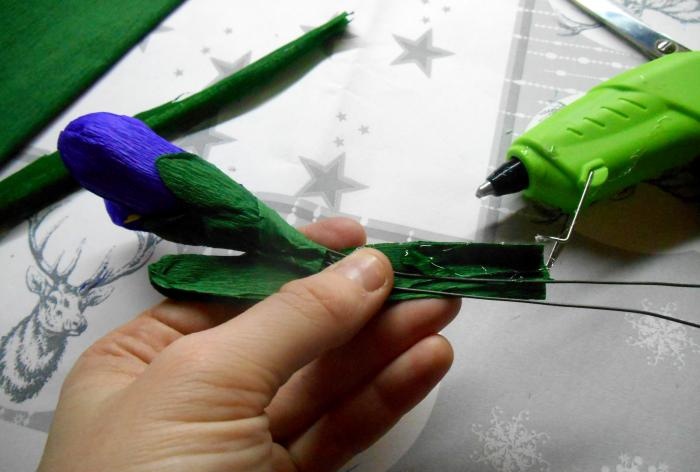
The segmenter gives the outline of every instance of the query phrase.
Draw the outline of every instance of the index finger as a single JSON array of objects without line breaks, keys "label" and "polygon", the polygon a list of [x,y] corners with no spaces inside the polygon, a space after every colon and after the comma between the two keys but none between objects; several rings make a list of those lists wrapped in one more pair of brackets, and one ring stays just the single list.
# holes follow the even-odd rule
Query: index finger
[{"label": "index finger", "polygon": [[299,231],[312,240],[331,249],[337,250],[365,245],[366,239],[366,234],[362,225],[354,220],[347,218],[335,217],[321,220],[304,227],[299,228]]}]

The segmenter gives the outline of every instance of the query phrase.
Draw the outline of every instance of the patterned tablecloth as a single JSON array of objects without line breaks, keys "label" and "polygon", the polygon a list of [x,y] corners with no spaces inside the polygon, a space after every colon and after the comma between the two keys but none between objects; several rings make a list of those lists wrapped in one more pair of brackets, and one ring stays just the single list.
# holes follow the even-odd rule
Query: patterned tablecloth
[{"label": "patterned tablecloth", "polygon": [[[179,8],[35,141],[5,174],[54,149],[58,132],[73,118],[95,110],[131,114],[194,91],[238,69],[344,9],[356,14],[344,39],[321,53],[314,68],[284,87],[237,106],[179,140],[178,144],[207,158],[257,194],[296,226],[335,214],[358,219],[374,241],[433,240],[530,241],[534,234],[559,232],[563,218],[515,197],[478,201],[472,194],[515,136],[600,81],[645,61],[640,55],[583,16],[565,0],[534,0],[481,2],[452,0],[385,0],[228,2],[224,0],[191,0]],[[456,349],[456,364],[441,385],[382,441],[344,467],[355,472],[439,470],[517,472],[533,471],[650,472],[700,470],[700,331],[648,317],[466,300],[461,314],[445,333]],[[148,285],[144,264],[166,253],[202,251],[131,233],[110,225],[99,199],[81,191],[4,236],[0,243],[2,315],[0,319],[0,367],[12,362],[26,367],[27,377],[17,378],[0,369],[0,471],[33,471],[40,455],[62,380],[80,352],[98,337],[162,298]],[[585,212],[574,239],[553,271],[556,278],[696,280],[700,269],[700,223],[697,182],[680,175],[654,185],[646,184]],[[699,321],[698,296],[694,290],[573,287],[549,290],[551,299],[652,309]],[[700,49],[700,3],[696,0],[621,0],[630,11],[689,46]],[[48,339],[35,322],[41,313],[62,319],[64,327],[87,320],[87,330]],[[114,276],[90,294],[75,292],[106,257]],[[72,296],[73,310],[60,308],[46,295],[48,287]],[[141,268],[135,272],[120,270],[130,262]],[[55,263],[59,274],[46,275]]]}]

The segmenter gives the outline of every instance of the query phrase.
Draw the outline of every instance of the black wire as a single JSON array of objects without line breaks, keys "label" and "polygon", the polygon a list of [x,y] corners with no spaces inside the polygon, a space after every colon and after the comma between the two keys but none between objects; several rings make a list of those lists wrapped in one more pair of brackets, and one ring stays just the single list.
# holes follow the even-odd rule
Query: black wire
[{"label": "black wire", "polygon": [[[607,306],[566,303],[536,300],[470,295],[453,292],[395,286],[394,290],[406,292],[430,294],[475,299],[521,303],[538,305],[579,309],[586,309],[639,314],[653,317],[700,329],[700,324],[663,314],[640,309]],[[700,284],[650,281],[605,281],[566,279],[555,280],[549,279],[531,279],[523,278],[517,279],[462,277],[453,277],[433,276],[395,271],[394,274],[401,277],[418,278],[468,283],[492,283],[496,284],[517,283],[577,284],[636,286],[661,286],[687,288],[699,288]],[[340,257],[331,262],[336,262],[347,255],[337,251],[329,250],[333,255]]]},{"label": "black wire", "polygon": [[[516,279],[506,278],[461,277],[447,276],[436,276],[414,273],[410,273],[398,271],[394,271],[394,274],[401,277],[414,278],[422,278],[440,281],[451,281],[467,283],[490,283],[499,284],[522,283],[569,284],[594,285],[644,286],[660,286],[680,288],[700,288],[700,283],[675,282],[653,281],[629,281],[568,279],[521,278]],[[332,254],[338,256],[338,259],[333,259],[332,262],[336,262],[347,255],[340,252],[328,249]]]},{"label": "black wire", "polygon": [[680,282],[638,281],[604,281],[573,279],[554,279],[532,278],[520,278],[516,279],[502,278],[496,278],[460,277],[436,276],[425,275],[395,271],[395,274],[402,277],[415,278],[425,278],[433,280],[454,281],[468,283],[530,283],[559,284],[578,284],[636,286],[663,286],[683,288],[700,288],[700,284]]},{"label": "black wire", "polygon": [[587,309],[628,313],[632,313],[649,316],[677,323],[695,328],[700,329],[700,323],[693,322],[651,311],[618,307],[596,305],[574,304],[554,302],[538,300],[520,299],[501,297],[495,297],[472,295],[468,295],[452,292],[413,288],[403,287],[394,287],[394,290],[406,292],[421,293],[485,300],[510,302],[559,307],[582,309]]}]

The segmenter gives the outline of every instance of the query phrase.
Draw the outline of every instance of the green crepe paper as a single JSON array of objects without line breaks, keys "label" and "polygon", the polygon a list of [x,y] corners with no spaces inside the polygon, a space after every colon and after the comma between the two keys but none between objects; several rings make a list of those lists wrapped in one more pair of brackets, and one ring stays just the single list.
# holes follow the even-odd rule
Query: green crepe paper
[{"label": "green crepe paper", "polygon": [[[543,246],[538,244],[448,243],[419,241],[415,242],[374,244],[369,246],[381,251],[389,258],[395,271],[400,273],[423,274],[423,278],[396,275],[394,285],[398,288],[406,288],[453,292],[465,295],[534,299],[544,299],[546,294],[545,285],[540,282],[526,282],[533,279],[540,281],[549,279],[549,274],[543,262]],[[492,282],[494,283],[469,282],[468,277],[515,280],[511,283]],[[395,293],[391,299],[417,298],[416,293]],[[449,277],[463,279],[459,281],[435,279],[435,277]]]},{"label": "green crepe paper", "polygon": [[[502,297],[521,299],[545,299],[545,284],[540,282],[486,283],[445,281],[432,279],[434,275],[469,275],[481,278],[496,278],[511,277],[521,280],[548,280],[548,273],[542,262],[542,245],[499,245],[495,244],[411,242],[407,243],[386,243],[367,246],[381,250],[390,260],[395,271],[425,274],[423,278],[395,276],[395,287],[388,300],[396,301],[420,298],[434,298],[447,296],[403,291],[399,288],[446,291],[467,296]],[[165,256],[149,267],[149,277],[152,285],[161,293],[171,298],[191,300],[230,301],[242,303],[254,303],[274,293],[287,282],[314,273],[308,270],[298,269],[280,263],[269,257],[248,254],[227,257],[186,254]],[[417,259],[424,261],[431,258],[433,264],[416,263]],[[439,262],[444,269],[437,268]]]},{"label": "green crepe paper", "polygon": [[247,304],[259,301],[276,292],[286,282],[309,275],[313,272],[296,269],[286,264],[277,264],[271,259],[247,254],[229,257],[188,254],[189,255],[167,255],[149,266],[149,279],[154,288],[167,297],[180,300],[229,301]]},{"label": "green crepe paper", "polygon": [[[318,272],[342,255],[331,251],[308,239],[252,194],[213,165],[193,154],[179,153],[160,157],[156,162],[159,175],[166,186],[180,202],[178,214],[142,216],[138,221],[138,228],[153,232],[168,240],[188,244],[232,249],[245,252],[243,256],[217,257],[194,255],[166,256],[149,268],[150,279],[155,288],[167,295],[178,298],[234,300],[245,302],[257,301],[273,293],[290,280]],[[397,274],[391,300],[431,297],[435,294],[408,292],[401,289],[413,289],[445,291],[467,295],[541,299],[545,297],[545,285],[540,281],[549,278],[543,262],[543,245],[412,242],[371,245],[388,256],[395,271],[419,275],[410,277]],[[468,277],[510,279],[520,280],[510,283],[494,283],[469,282]],[[435,277],[458,277],[463,280],[436,280]]]},{"label": "green crepe paper", "polygon": [[0,164],[5,162],[86,89],[152,29],[156,27],[183,0],[112,0],[99,2],[79,0],[4,0],[0,22],[0,50],[3,58],[0,73],[0,101],[3,105],[3,111],[0,115]]},{"label": "green crepe paper", "polygon": [[182,153],[161,156],[156,162],[157,169],[164,183],[182,203],[183,213],[170,217],[142,217],[141,227],[166,239],[181,243],[231,249],[266,256],[271,255],[295,267],[313,272],[320,270],[326,261],[328,249],[310,240],[283,220],[280,216],[241,185],[234,181],[212,164],[193,154]]},{"label": "green crepe paper", "polygon": [[[272,82],[282,73],[291,69],[303,57],[343,32],[349,22],[348,13],[342,13],[325,24],[306,33],[293,41],[198,93],[178,101],[173,101],[136,115],[158,133],[182,134],[198,123],[214,116],[223,108],[232,102],[243,98]],[[39,210],[77,190],[79,186],[70,175],[61,160],[57,151],[43,156],[0,182],[0,229],[8,229]],[[57,7],[63,8],[64,2],[55,2]],[[28,2],[26,7],[30,9],[34,2]],[[24,104],[16,110],[23,110],[28,104]],[[144,2],[136,2],[144,8]],[[51,47],[44,51],[52,51]],[[81,3],[81,8],[87,8]]]}]

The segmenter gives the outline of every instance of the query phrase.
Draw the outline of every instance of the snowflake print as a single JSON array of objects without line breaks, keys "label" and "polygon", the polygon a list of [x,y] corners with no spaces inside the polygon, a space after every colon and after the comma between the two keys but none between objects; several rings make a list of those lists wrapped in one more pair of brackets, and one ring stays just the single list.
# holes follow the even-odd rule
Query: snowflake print
[{"label": "snowflake print", "polygon": [[[642,316],[627,314],[626,319],[637,331],[636,337],[630,336],[627,340],[628,344],[647,350],[649,354],[647,358],[649,365],[656,365],[661,361],[671,359],[674,365],[680,370],[685,364],[686,353],[700,353],[700,346],[689,335],[686,327],[672,322],[648,316]],[[645,299],[642,304],[644,310],[659,312],[666,315],[673,315],[677,310],[676,303],[669,303],[655,310],[652,303]]]},{"label": "snowflake print", "polygon": [[618,458],[619,462],[614,469],[608,466],[601,467],[601,472],[670,472],[670,469],[668,465],[664,463],[659,463],[655,465],[650,464],[645,467],[643,458],[639,456],[632,457],[627,454],[621,454]]},{"label": "snowflake print", "polygon": [[503,418],[503,411],[496,406],[491,412],[490,428],[485,429],[479,424],[472,425],[472,431],[476,434],[482,448],[471,455],[472,460],[489,464],[492,468],[499,472],[520,472],[533,471],[548,472],[551,464],[544,460],[542,454],[538,449],[549,440],[549,435],[545,433],[539,433],[533,430],[528,430],[525,424],[529,419],[529,413],[525,410],[508,420]]}]

